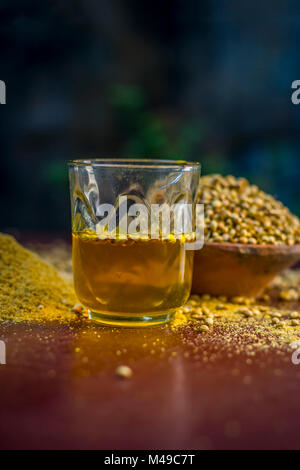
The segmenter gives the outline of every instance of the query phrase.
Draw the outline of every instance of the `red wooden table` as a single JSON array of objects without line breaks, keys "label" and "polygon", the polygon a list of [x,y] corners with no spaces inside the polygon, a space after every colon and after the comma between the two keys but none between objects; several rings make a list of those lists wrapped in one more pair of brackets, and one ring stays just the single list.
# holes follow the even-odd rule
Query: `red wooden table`
[{"label": "red wooden table", "polygon": [[[290,349],[284,347],[258,351],[251,357],[247,352],[251,335],[245,337],[233,327],[231,332],[216,324],[210,332],[202,334],[188,327],[176,331],[171,325],[140,329],[110,329],[91,324],[86,320],[74,320],[68,323],[46,322],[0,322],[0,339],[6,342],[6,365],[0,365],[0,447],[4,449],[90,449],[275,449],[300,448],[300,365],[292,365]],[[122,379],[115,374],[116,367],[123,364],[131,367],[133,374],[130,379]]]},{"label": "red wooden table", "polygon": [[[6,342],[7,364],[0,366],[0,447],[6,449],[23,448],[59,448],[152,449],[299,448],[300,414],[299,396],[300,378],[300,366],[292,365],[289,353],[277,355],[275,351],[254,358],[250,365],[242,354],[229,358],[215,352],[203,353],[214,347],[209,340],[209,333],[201,340],[189,331],[180,333],[161,327],[138,330],[114,330],[87,326],[85,321],[67,325],[55,324],[8,324],[0,328],[0,338]],[[133,371],[131,379],[122,379],[114,373],[119,364],[129,365]]]}]

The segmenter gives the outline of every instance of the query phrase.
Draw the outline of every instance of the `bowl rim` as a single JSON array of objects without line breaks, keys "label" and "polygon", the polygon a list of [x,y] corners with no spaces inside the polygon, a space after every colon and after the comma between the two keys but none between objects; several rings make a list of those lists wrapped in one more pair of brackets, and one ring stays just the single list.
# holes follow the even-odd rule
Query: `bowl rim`
[{"label": "bowl rim", "polygon": [[226,242],[204,242],[203,248],[206,247],[215,248],[224,251],[230,251],[242,253],[252,253],[277,254],[300,254],[300,244],[288,245],[259,244],[254,245],[254,244],[228,243]]}]

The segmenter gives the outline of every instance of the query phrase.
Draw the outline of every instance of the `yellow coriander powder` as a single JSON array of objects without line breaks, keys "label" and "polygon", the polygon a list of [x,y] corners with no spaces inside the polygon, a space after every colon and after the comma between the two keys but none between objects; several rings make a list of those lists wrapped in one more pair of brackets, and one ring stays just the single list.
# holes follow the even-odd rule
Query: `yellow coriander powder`
[{"label": "yellow coriander powder", "polygon": [[68,284],[60,277],[55,268],[44,261],[36,254],[24,248],[11,236],[0,233],[0,319],[14,319],[15,321],[30,320],[34,319],[38,321],[57,319],[68,316],[70,309],[76,302],[76,298],[72,286]]}]

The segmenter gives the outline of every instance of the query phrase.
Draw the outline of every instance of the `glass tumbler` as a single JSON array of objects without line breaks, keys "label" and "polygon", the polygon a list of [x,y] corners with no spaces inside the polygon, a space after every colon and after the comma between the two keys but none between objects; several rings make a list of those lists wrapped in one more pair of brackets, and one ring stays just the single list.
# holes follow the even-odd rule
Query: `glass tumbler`
[{"label": "glass tumbler", "polygon": [[69,172],[72,218],[72,252],[74,285],[78,299],[89,311],[90,318],[103,324],[121,326],[143,326],[159,324],[169,321],[176,310],[187,301],[191,288],[193,268],[193,248],[187,249],[187,244],[192,245],[195,235],[195,221],[194,210],[200,174],[200,165],[196,163],[180,162],[167,160],[94,159],[69,161]]}]

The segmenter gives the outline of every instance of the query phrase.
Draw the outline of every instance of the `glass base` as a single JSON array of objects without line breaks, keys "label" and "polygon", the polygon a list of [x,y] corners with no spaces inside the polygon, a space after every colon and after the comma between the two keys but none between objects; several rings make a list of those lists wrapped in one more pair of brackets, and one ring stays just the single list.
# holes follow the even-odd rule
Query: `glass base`
[{"label": "glass base", "polygon": [[122,327],[145,327],[158,325],[169,322],[173,317],[176,311],[165,313],[151,314],[147,315],[139,316],[127,314],[103,313],[96,312],[89,310],[89,318],[93,321],[103,325],[109,326]]}]

